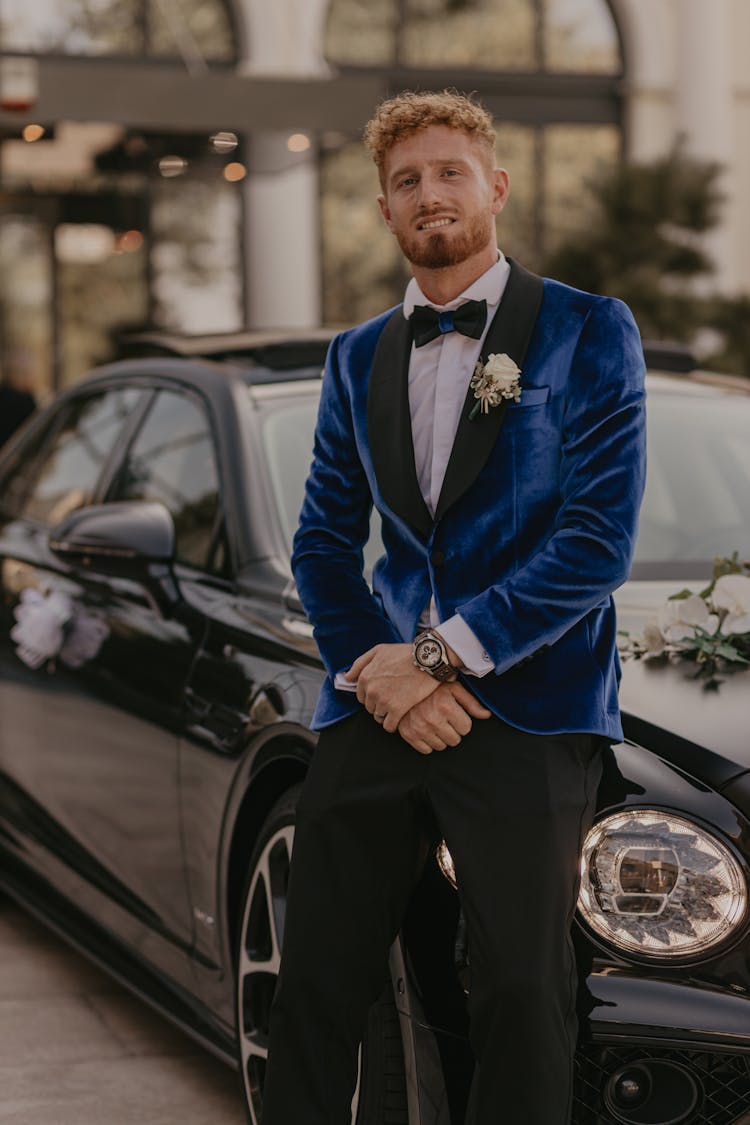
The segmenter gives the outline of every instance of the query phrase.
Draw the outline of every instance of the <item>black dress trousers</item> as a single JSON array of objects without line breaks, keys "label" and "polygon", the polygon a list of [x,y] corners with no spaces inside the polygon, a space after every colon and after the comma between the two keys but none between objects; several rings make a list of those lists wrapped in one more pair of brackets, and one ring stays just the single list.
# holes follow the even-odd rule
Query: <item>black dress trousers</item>
[{"label": "black dress trousers", "polygon": [[524,733],[495,718],[477,721],[458,747],[422,757],[396,734],[388,734],[364,711],[323,730],[301,797],[289,885],[282,964],[271,1015],[269,1060],[264,1091],[263,1125],[350,1125],[358,1052],[370,1006],[380,993],[389,948],[398,932],[424,856],[425,839],[437,823],[453,856],[468,930],[471,963],[470,1042],[477,1062],[470,1125],[569,1125],[576,1032],[576,969],[570,931],[578,891],[580,846],[592,819],[601,769],[600,738],[589,734],[543,735]]}]

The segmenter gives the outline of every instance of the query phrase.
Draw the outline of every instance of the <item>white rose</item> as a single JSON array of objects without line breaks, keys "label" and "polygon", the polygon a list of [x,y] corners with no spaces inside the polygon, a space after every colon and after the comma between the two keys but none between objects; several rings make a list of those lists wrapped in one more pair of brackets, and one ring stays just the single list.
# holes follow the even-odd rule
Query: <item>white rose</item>
[{"label": "white rose", "polygon": [[722,631],[726,634],[738,634],[750,632],[750,577],[739,574],[730,574],[720,577],[716,582],[712,596],[713,605],[716,609],[728,611],[722,623]]},{"label": "white rose", "polygon": [[693,594],[686,598],[669,600],[663,604],[658,615],[658,626],[665,640],[669,643],[676,644],[694,639],[696,628],[701,628],[710,634],[715,632],[719,624],[718,614],[711,614],[703,599],[698,595]]},{"label": "white rose", "polygon": [[642,654],[644,659],[654,659],[664,654],[666,641],[658,625],[654,622],[648,622],[644,627],[642,635],[642,641],[645,650]]},{"label": "white rose", "polygon": [[71,617],[73,609],[71,599],[58,591],[45,596],[33,588],[28,588],[22,591],[19,604],[14,611],[16,622],[9,634],[17,645],[16,653],[30,668],[37,668],[58,654],[64,640],[64,626]]},{"label": "white rose", "polygon": [[489,355],[483,370],[484,374],[503,397],[511,397],[505,392],[514,392],[517,388],[518,381],[521,371],[512,359],[506,353],[496,354]]}]

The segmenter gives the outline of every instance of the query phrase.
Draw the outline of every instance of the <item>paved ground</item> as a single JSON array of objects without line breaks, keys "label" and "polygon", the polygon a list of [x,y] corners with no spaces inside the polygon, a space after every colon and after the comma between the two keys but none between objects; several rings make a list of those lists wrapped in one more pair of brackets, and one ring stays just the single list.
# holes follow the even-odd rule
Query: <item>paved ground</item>
[{"label": "paved ground", "polygon": [[237,1091],[237,1076],[87,962],[5,898],[0,895],[0,1123],[7,1125],[240,1125],[245,1121]]}]

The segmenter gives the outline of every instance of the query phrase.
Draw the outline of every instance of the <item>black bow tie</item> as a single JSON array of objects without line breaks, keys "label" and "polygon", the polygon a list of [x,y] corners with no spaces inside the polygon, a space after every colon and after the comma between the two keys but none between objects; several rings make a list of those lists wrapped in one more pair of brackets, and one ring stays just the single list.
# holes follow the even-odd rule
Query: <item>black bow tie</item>
[{"label": "black bow tie", "polygon": [[420,347],[442,334],[456,330],[466,336],[476,339],[480,339],[486,323],[487,311],[487,300],[469,300],[455,310],[439,312],[430,306],[415,306],[410,318],[415,346]]}]

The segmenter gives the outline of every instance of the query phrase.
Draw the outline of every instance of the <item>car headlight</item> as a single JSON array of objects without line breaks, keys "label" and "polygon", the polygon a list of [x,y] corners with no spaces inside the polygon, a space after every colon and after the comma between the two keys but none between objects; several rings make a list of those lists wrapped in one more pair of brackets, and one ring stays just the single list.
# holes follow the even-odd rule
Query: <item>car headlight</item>
[{"label": "car headlight", "polygon": [[657,959],[699,956],[727,939],[744,922],[747,906],[747,882],[742,868],[729,849],[713,835],[686,818],[657,810],[634,809],[607,816],[592,826],[583,847],[578,908],[588,925],[611,945],[627,953]]}]

